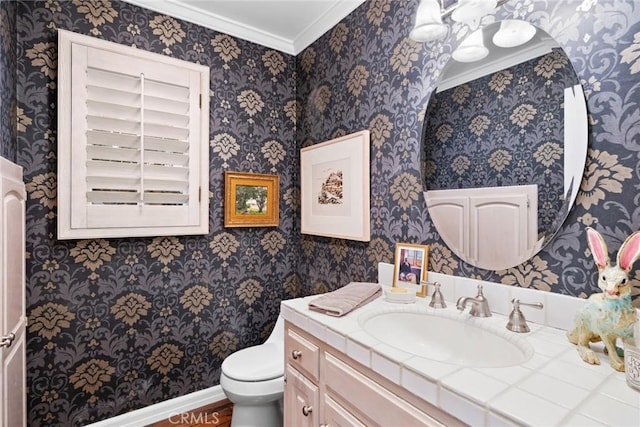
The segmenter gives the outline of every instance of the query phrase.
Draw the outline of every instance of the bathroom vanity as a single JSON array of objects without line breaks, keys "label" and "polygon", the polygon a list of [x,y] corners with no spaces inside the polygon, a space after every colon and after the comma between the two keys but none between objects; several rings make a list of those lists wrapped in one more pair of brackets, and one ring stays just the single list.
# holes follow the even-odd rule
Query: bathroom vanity
[{"label": "bathroom vanity", "polygon": [[462,425],[459,421],[395,384],[338,350],[292,324],[287,321],[285,340],[286,375],[285,398],[285,426],[390,426],[394,425],[411,426],[449,426]]},{"label": "bathroom vanity", "polygon": [[[393,304],[382,297],[340,318],[336,318],[308,310],[308,302],[316,296],[283,301],[281,312],[286,321],[285,340],[285,426],[447,426],[464,425],[485,426],[548,425],[579,426],[587,425],[640,426],[640,394],[626,385],[624,374],[613,370],[600,352],[602,364],[594,366],[584,363],[561,329],[529,323],[531,333],[520,334],[506,330],[507,316],[495,313],[490,318],[477,318],[456,310],[454,302],[444,309],[428,308],[428,297],[409,304]],[[520,360],[485,351],[481,339],[473,343],[479,349],[464,358],[446,359],[446,355],[423,353],[431,348],[410,343],[402,349],[402,338],[409,329],[439,330],[441,338],[447,340],[447,333],[436,318],[462,324],[459,333],[477,336],[479,331],[493,334],[508,346],[520,349]],[[404,328],[393,325],[378,334],[370,326],[380,327],[382,323],[368,323],[375,318],[389,322],[406,315],[418,320]],[[476,363],[474,353],[486,358]],[[393,340],[387,341],[384,336],[395,336]]]}]

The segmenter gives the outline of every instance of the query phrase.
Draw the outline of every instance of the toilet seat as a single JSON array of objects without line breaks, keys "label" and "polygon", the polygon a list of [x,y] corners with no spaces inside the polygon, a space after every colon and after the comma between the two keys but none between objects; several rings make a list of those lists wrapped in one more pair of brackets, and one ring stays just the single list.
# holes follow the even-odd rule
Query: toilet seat
[{"label": "toilet seat", "polygon": [[223,372],[220,377],[220,384],[227,397],[235,404],[241,402],[254,402],[272,401],[282,397],[284,390],[284,374],[273,379],[262,381],[240,381],[227,377]]},{"label": "toilet seat", "polygon": [[234,353],[225,359],[222,364],[222,373],[227,377],[236,381],[253,382],[266,381],[278,378],[284,375],[284,347],[282,342],[272,342],[245,348]]}]

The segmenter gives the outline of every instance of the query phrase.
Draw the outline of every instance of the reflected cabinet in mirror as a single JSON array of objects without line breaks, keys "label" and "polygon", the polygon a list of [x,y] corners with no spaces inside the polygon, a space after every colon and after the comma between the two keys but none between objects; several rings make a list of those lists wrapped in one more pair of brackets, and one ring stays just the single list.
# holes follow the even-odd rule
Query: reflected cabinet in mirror
[{"label": "reflected cabinet in mirror", "polygon": [[[498,22],[479,30],[485,49],[481,60],[473,60],[472,55],[453,55],[444,68],[426,111],[423,134],[422,159],[425,196],[430,216],[441,238],[457,256],[469,264],[488,270],[501,270],[519,265],[532,257],[550,241],[565,219],[575,200],[585,165],[587,148],[587,113],[585,100],[579,80],[566,54],[547,33],[524,22],[532,31],[525,41],[515,41],[516,37],[504,33],[506,25]],[[466,49],[475,36],[471,34],[457,47]]]}]

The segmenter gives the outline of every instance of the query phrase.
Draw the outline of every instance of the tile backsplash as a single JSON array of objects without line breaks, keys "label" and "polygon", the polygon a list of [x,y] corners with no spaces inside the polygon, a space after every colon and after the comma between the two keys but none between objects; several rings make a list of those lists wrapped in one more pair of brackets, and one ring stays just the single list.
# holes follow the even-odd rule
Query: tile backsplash
[{"label": "tile backsplash", "polygon": [[[573,329],[575,313],[582,307],[586,300],[581,298],[537,290],[511,286],[503,284],[433,272],[428,272],[428,280],[430,284],[437,282],[441,283],[441,292],[447,302],[454,302],[462,296],[473,297],[477,294],[477,286],[482,285],[484,294],[488,301],[492,312],[508,316],[512,309],[512,299],[517,298],[523,303],[543,303],[543,309],[537,309],[521,305],[521,310],[528,322],[565,330]],[[384,285],[392,286],[393,280],[393,264],[380,262],[378,266],[378,282]],[[434,286],[428,285],[426,301],[430,300]]]}]

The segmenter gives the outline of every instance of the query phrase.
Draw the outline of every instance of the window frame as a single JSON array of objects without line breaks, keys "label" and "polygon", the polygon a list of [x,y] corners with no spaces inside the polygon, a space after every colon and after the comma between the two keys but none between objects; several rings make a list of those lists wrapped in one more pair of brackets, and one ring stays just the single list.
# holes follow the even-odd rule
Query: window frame
[{"label": "window frame", "polygon": [[[58,216],[58,239],[103,238],[209,234],[209,67],[64,30],[58,30]],[[87,198],[86,186],[88,171],[85,153],[88,147],[87,136],[78,131],[78,120],[84,120],[81,124],[84,130],[87,117],[84,98],[73,91],[73,76],[86,71],[71,52],[79,46],[131,57],[131,63],[147,64],[143,71],[153,67],[177,67],[192,77],[189,83],[189,101],[191,106],[188,117],[190,127],[188,157],[188,203],[180,206],[150,205],[142,201],[135,205],[114,205],[100,206],[101,215],[96,215]]]}]

